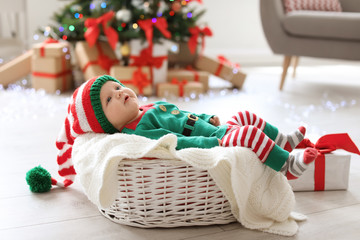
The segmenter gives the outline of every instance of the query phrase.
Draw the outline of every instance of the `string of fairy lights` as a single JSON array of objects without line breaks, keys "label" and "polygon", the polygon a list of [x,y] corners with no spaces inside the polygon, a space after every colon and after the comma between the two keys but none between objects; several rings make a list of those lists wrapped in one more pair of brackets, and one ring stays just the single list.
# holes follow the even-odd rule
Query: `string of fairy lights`
[{"label": "string of fairy lights", "polygon": [[[195,25],[195,23],[205,10],[196,16],[194,13],[194,8],[187,8],[190,2],[195,2],[202,3],[202,0],[166,0],[162,1],[158,0],[158,6],[156,6],[157,12],[152,12],[152,4],[153,0],[129,0],[126,2],[131,2],[133,10],[123,6],[115,8],[111,1],[107,0],[93,0],[86,3],[80,1],[76,1],[68,8],[68,12],[64,12],[62,18],[58,23],[58,26],[46,26],[41,28],[40,31],[46,37],[50,36],[54,38],[66,40],[80,40],[87,29],[84,25],[85,19],[93,17],[100,13],[104,13],[111,10],[116,11],[113,23],[114,29],[116,29],[121,39],[122,32],[130,31],[137,32],[140,30],[137,20],[142,20],[151,18],[154,23],[158,17],[164,17],[168,20],[173,17],[177,17],[183,21],[190,20],[189,25]],[[176,30],[172,34],[178,37],[185,33]],[[134,16],[133,17],[134,11],[140,9],[144,13]],[[34,40],[38,40],[40,36],[38,34],[34,34]],[[173,26],[178,26],[180,23],[173,21]]]}]

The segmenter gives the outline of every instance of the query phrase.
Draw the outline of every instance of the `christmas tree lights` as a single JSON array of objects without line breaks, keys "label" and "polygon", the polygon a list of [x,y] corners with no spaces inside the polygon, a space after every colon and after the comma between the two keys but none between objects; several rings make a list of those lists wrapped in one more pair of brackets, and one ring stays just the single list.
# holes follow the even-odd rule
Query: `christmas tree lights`
[{"label": "christmas tree lights", "polygon": [[[139,25],[140,20],[152,19],[153,23],[158,18],[165,18],[169,32],[171,33],[171,40],[178,42],[183,42],[188,40],[191,36],[189,29],[200,25],[199,20],[206,10],[197,11],[203,1],[199,0],[195,1],[191,0],[94,0],[90,1],[86,0],[75,0],[53,15],[53,20],[57,23],[50,26],[50,30],[40,30],[44,34],[51,32],[58,38],[70,41],[77,41],[84,40],[87,29],[85,25],[86,20],[90,18],[98,18],[110,11],[114,11],[115,15],[107,24],[116,30],[119,41],[123,43],[133,39],[146,39],[146,34]],[[153,41],[156,42],[165,37],[158,29],[154,28],[153,35]],[[103,27],[100,27],[100,36],[105,36]],[[197,2],[197,4],[192,4],[192,2]]]}]

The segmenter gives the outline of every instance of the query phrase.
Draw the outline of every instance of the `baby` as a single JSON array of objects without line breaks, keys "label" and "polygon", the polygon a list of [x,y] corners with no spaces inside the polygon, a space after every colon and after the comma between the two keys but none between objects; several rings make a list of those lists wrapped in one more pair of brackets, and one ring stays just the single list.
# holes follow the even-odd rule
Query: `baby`
[{"label": "baby", "polygon": [[72,145],[76,137],[86,132],[105,133],[119,133],[134,134],[153,139],[158,139],[163,136],[170,133],[177,136],[177,149],[190,148],[211,148],[216,146],[229,147],[237,146],[249,148],[257,155],[260,161],[276,171],[281,171],[289,179],[297,179],[306,169],[308,164],[314,161],[317,155],[317,150],[309,147],[299,154],[294,155],[289,153],[304,139],[305,127],[300,127],[294,132],[288,135],[281,134],[277,128],[250,112],[239,112],[222,126],[218,117],[214,115],[196,114],[178,109],[175,105],[165,102],[157,102],[140,107],[136,94],[117,80],[110,76],[104,75],[87,81],[74,92],[68,111],[64,126],[57,140],[57,146],[59,150],[58,161],[60,167],[59,174],[67,179],[64,183],[66,187],[71,184],[76,173],[72,165],[71,158]]}]

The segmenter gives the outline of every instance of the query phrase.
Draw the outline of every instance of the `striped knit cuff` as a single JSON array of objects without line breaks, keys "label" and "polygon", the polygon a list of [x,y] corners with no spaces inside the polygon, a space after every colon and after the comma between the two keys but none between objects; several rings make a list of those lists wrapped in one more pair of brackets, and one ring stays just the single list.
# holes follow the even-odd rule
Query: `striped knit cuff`
[{"label": "striped knit cuff", "polygon": [[275,141],[276,138],[279,132],[277,128],[270,124],[266,122],[263,132],[272,140]]}]

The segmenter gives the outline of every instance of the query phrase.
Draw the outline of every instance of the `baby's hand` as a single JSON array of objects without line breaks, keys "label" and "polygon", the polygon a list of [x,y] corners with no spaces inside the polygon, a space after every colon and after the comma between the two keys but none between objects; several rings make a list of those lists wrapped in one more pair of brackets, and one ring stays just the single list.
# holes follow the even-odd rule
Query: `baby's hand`
[{"label": "baby's hand", "polygon": [[220,120],[218,116],[212,116],[214,117],[210,118],[210,123],[215,126],[219,126],[220,124]]}]

